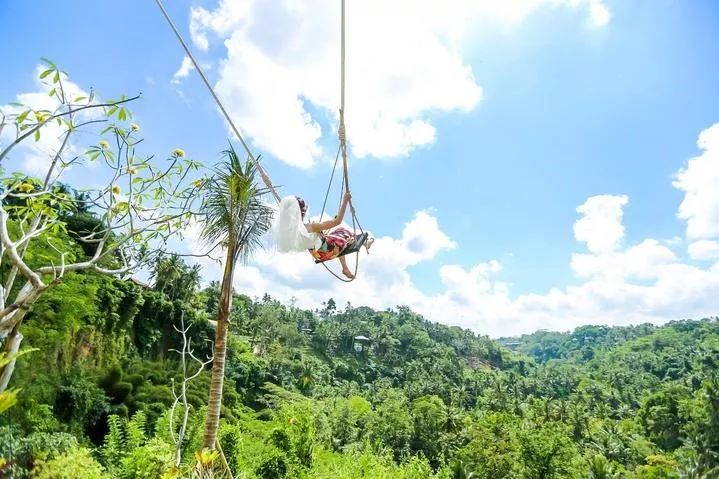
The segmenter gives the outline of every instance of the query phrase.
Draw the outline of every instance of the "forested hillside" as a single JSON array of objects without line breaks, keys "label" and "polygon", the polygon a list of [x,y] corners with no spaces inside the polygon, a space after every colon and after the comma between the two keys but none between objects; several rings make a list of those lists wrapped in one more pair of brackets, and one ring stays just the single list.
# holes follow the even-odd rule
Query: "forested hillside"
[{"label": "forested hillside", "polygon": [[[402,307],[384,312],[327,301],[322,309],[308,312],[271,299],[234,295],[220,438],[220,442],[235,477],[378,478],[565,478],[628,478],[715,477],[719,450],[719,323],[714,319],[678,321],[659,328],[649,325],[621,328],[586,326],[569,333],[542,332],[500,341],[513,349],[469,331],[434,323]],[[19,358],[11,386],[19,389],[18,402],[1,415],[0,449],[6,477],[177,477],[182,471],[173,467],[182,407],[169,412],[182,380],[182,322],[188,326],[194,356],[203,362],[211,352],[219,285],[199,290],[199,271],[171,255],[155,262],[152,286],[90,273],[71,273],[36,303],[25,319],[23,348],[35,350]],[[188,383],[189,416],[182,451],[183,463],[190,463],[199,447],[210,374],[205,370]],[[186,355],[187,377],[195,373],[199,363]]]}]

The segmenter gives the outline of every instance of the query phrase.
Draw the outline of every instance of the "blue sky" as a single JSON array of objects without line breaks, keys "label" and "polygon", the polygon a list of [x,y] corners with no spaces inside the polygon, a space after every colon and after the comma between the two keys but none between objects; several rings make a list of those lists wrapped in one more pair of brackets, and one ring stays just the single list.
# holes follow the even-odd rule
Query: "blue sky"
[{"label": "blue sky", "polygon": [[[406,303],[433,318],[497,336],[538,328],[565,329],[589,322],[621,324],[718,313],[719,303],[710,292],[719,282],[714,248],[717,238],[711,227],[689,235],[688,224],[719,220],[719,201],[706,184],[687,182],[682,190],[671,184],[689,159],[703,154],[697,146],[699,135],[719,121],[719,64],[715,59],[719,36],[719,4],[710,0],[621,2],[609,0],[502,2],[447,2],[448,7],[405,5],[403,22],[382,2],[348,2],[348,134],[352,149],[352,189],[363,225],[379,238],[377,254],[366,259],[367,277],[349,286],[337,284],[304,258],[268,251],[238,273],[237,287],[257,294],[266,289],[284,300],[294,295],[303,306],[315,305],[328,297],[381,307]],[[299,1],[300,7],[266,0],[231,2],[182,0],[167,5],[238,122],[284,194],[302,194],[318,212],[334,152],[338,87],[338,10],[328,2]],[[191,156],[211,165],[230,134],[195,73],[177,75],[184,56],[153,2],[73,2],[71,7],[48,1],[0,3],[3,80],[0,84],[0,105],[13,101],[17,94],[37,90],[34,78],[40,57],[52,58],[84,89],[93,87],[105,97],[142,92],[144,97],[133,109],[152,152],[182,146]],[[639,254],[631,248],[654,240],[645,274],[628,271]],[[691,176],[713,179],[719,152],[714,147]],[[692,194],[701,203],[678,218],[679,205]],[[588,240],[574,226],[584,217],[593,236]],[[614,238],[607,246],[591,248],[593,237]],[[681,277],[686,287],[667,286],[669,277]],[[599,198],[583,214],[576,209],[593,197]],[[669,305],[656,299],[674,293],[678,299]],[[82,182],[84,173],[75,171],[66,180]],[[216,267],[207,263],[204,274],[211,280]],[[599,265],[582,270],[581,257]]]}]

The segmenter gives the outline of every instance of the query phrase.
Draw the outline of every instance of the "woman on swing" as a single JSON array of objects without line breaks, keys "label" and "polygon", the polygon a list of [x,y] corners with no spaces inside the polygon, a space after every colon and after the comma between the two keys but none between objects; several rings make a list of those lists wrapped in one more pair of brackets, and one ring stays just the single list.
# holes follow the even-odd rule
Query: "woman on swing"
[{"label": "woman on swing", "polygon": [[[282,252],[309,250],[315,260],[325,261],[339,257],[342,269],[342,274],[349,279],[353,279],[354,275],[348,267],[345,256],[338,256],[355,241],[354,233],[343,227],[339,226],[343,220],[347,206],[351,199],[351,193],[345,192],[338,213],[333,219],[318,222],[304,223],[304,219],[308,209],[307,205],[302,198],[294,196],[288,196],[282,199],[280,206],[278,241],[278,250]],[[369,239],[366,245],[368,249],[373,240]],[[322,233],[328,230],[332,230],[327,233]]]}]

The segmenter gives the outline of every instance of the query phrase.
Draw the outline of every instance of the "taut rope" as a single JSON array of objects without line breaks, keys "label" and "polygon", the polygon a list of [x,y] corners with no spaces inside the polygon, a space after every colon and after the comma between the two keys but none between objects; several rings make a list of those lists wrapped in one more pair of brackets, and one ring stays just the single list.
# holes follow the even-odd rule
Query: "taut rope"
[{"label": "taut rope", "polygon": [[256,166],[264,182],[273,195],[277,202],[280,203],[281,199],[274,186],[270,178],[251,151],[220,100],[191,51],[179,32],[160,0],[156,0],[156,2],[163,14],[163,15],[178,39],[187,55],[190,59],[224,116],[236,136],[244,148],[248,156]]}]

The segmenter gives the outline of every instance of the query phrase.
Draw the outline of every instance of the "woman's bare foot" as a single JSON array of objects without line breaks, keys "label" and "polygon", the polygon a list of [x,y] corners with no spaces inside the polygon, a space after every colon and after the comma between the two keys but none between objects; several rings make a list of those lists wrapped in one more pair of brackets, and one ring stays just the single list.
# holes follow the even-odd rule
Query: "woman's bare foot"
[{"label": "woman's bare foot", "polygon": [[370,248],[374,242],[375,240],[375,239],[370,237],[365,243],[365,247],[367,252],[369,253]]},{"label": "woman's bare foot", "polygon": [[354,275],[350,270],[346,260],[346,256],[341,256],[338,258],[342,268],[342,274],[351,280],[354,279]]}]

